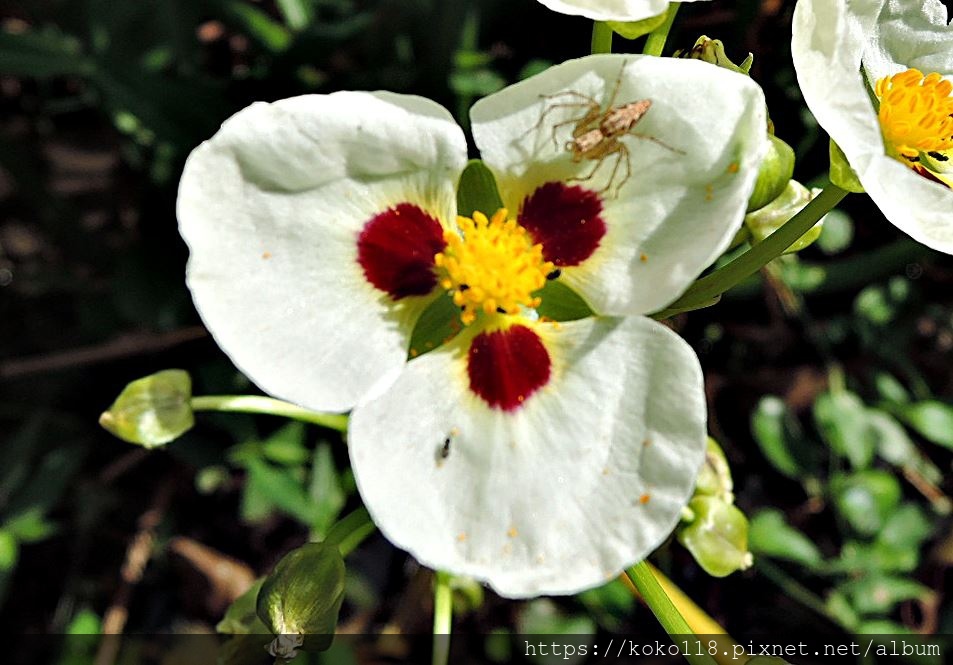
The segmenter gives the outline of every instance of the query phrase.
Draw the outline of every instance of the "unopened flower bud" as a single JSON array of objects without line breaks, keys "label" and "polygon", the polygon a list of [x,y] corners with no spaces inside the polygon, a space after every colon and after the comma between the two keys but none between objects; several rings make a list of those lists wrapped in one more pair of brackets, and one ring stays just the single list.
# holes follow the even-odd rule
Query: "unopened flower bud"
[{"label": "unopened flower bud", "polygon": [[692,522],[679,528],[678,539],[691,553],[700,566],[710,575],[717,577],[724,577],[736,571],[746,569],[752,565],[753,559],[748,549],[748,521],[744,514],[736,507],[719,498],[711,496],[697,496],[688,504],[693,517]]},{"label": "unopened flower bud", "polygon": [[786,188],[794,170],[795,155],[793,149],[783,141],[772,134],[768,134],[769,149],[760,165],[757,181],[748,203],[747,212],[755,211],[767,205],[776,199]]},{"label": "unopened flower bud", "polygon": [[191,403],[191,380],[188,372],[173,369],[162,371],[134,381],[126,386],[112,405],[98,419],[102,427],[123,440],[150,448],[161,446],[175,439],[193,427],[194,419]]},{"label": "unopened flower bud", "polygon": [[705,461],[700,472],[696,483],[695,496],[711,496],[719,498],[729,504],[733,503],[734,498],[733,491],[733,482],[727,460],[722,449],[713,438],[709,437],[706,450]]},{"label": "unopened flower bud", "polygon": [[[795,180],[790,180],[782,193],[769,204],[745,216],[744,222],[755,242],[761,241],[783,225],[808,204],[821,190],[809,190]],[[802,250],[814,242],[819,237],[822,230],[824,218],[822,218],[802,236],[786,249],[784,253],[792,253]]]},{"label": "unopened flower bud", "polygon": [[701,60],[748,76],[754,59],[751,52],[738,66],[728,58],[722,40],[712,39],[704,35],[698,38],[691,50],[676,53],[676,57]]},{"label": "unopened flower bud", "polygon": [[323,651],[330,647],[344,594],[345,566],[339,550],[334,544],[308,543],[289,553],[279,561],[272,573],[265,580],[257,597],[257,613],[262,622],[277,638],[269,645],[269,651],[273,656],[290,659],[300,647],[308,651]]}]

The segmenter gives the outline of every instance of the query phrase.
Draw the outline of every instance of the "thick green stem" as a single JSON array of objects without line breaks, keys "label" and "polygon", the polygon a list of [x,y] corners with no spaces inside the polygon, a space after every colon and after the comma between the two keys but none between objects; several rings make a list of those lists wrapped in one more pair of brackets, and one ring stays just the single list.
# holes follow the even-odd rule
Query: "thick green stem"
[{"label": "thick green stem", "polygon": [[328,532],[325,542],[336,544],[344,558],[352,551],[368,536],[374,531],[375,527],[366,508],[362,507],[355,510],[334,524]]},{"label": "thick green stem", "polygon": [[432,665],[447,665],[449,657],[450,638],[452,630],[452,590],[450,586],[450,574],[442,571],[436,571],[435,575],[433,636],[434,640],[433,646]]},{"label": "thick green stem", "polygon": [[663,313],[685,311],[709,305],[722,294],[741,282],[779,256],[808,231],[819,220],[845,197],[849,193],[831,183],[804,208],[773,233],[746,252],[721,268],[697,281]]},{"label": "thick green stem", "polygon": [[681,3],[677,2],[670,2],[667,11],[665,21],[647,36],[643,49],[643,55],[661,56],[670,31]]},{"label": "thick green stem", "polygon": [[595,21],[593,25],[591,44],[591,54],[604,53],[612,53],[612,48],[613,30],[607,23],[600,21]]},{"label": "thick green stem", "polygon": [[212,411],[263,414],[280,416],[318,425],[343,432],[347,429],[348,416],[341,414],[328,414],[311,411],[290,403],[268,397],[248,395],[216,395],[195,397],[191,401],[192,410],[197,411]]},{"label": "thick green stem", "polygon": [[[650,568],[647,562],[643,561],[625,571],[627,575],[639,592],[646,604],[656,617],[661,625],[670,636],[683,638],[694,634],[691,628],[662,588]],[[693,665],[717,665],[716,661],[708,654],[699,654],[697,650],[689,649],[685,656],[686,660]]]}]

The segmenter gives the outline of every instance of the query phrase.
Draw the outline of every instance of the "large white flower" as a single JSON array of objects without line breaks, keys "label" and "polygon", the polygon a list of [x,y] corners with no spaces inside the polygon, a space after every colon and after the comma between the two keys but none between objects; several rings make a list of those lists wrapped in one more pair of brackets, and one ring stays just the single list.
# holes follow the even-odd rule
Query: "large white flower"
[{"label": "large white flower", "polygon": [[945,172],[953,152],[953,98],[953,31],[948,24],[947,9],[939,0],[800,0],[795,8],[792,49],[797,76],[807,104],[819,122],[841,148],[866,191],[890,221],[919,242],[941,251],[953,254],[953,180]]},{"label": "large white flower", "polygon": [[[554,11],[566,14],[583,16],[590,19],[601,21],[633,22],[660,15],[666,10],[669,4],[669,0],[539,0],[540,3]],[[692,2],[701,0],[675,0],[681,2]]]},{"label": "large white flower", "polygon": [[[471,111],[474,139],[499,182],[506,210],[456,218],[455,186],[468,158],[464,134],[442,107],[422,98],[385,93],[343,92],[254,105],[237,114],[189,157],[180,186],[178,209],[181,231],[192,251],[187,276],[198,309],[223,350],[265,391],[319,411],[351,411],[348,448],[362,498],[385,536],[429,566],[481,578],[507,597],[574,592],[600,583],[649,553],[670,533],[689,497],[705,449],[705,407],[700,366],[689,346],[668,328],[641,316],[556,322],[534,315],[546,280],[558,279],[577,291],[601,315],[649,313],[673,301],[727,245],[741,222],[764,147],[764,102],[759,88],[747,78],[700,62],[608,55],[571,61],[481,101]],[[618,104],[647,98],[653,103],[632,136],[619,138],[607,160],[572,160],[564,145],[589,103],[607,105],[611,97]],[[447,293],[460,308],[459,333],[436,349],[407,361],[411,334],[422,311]]]}]

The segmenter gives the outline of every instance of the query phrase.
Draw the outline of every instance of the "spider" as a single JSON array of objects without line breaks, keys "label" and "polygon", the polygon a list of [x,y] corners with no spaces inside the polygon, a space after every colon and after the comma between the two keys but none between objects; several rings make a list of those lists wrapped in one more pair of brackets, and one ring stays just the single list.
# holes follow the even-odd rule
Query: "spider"
[{"label": "spider", "polygon": [[614,191],[615,197],[631,176],[629,147],[620,139],[627,134],[651,141],[673,152],[685,154],[682,150],[674,148],[655,137],[632,131],[652,107],[652,100],[644,99],[616,106],[615,101],[621,83],[622,73],[627,63],[623,63],[615,82],[609,101],[604,107],[592,97],[577,91],[565,91],[551,95],[541,95],[543,99],[575,98],[580,101],[568,101],[550,104],[545,108],[536,124],[531,130],[538,130],[549,113],[560,108],[574,108],[583,107],[587,109],[584,115],[556,123],[552,128],[552,136],[554,147],[558,148],[556,133],[560,127],[573,124],[572,139],[565,143],[565,150],[571,154],[573,163],[581,163],[584,159],[596,162],[587,176],[573,177],[568,180],[582,182],[591,180],[607,158],[616,154],[616,160],[607,183],[598,193],[602,194],[610,190],[616,178],[621,164],[625,162],[625,175]]}]

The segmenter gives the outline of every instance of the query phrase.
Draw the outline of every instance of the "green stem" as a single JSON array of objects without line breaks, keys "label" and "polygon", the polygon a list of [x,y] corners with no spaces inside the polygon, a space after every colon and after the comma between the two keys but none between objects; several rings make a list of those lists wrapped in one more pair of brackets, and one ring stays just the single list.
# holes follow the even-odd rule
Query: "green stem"
[{"label": "green stem", "polygon": [[375,527],[366,508],[362,507],[355,510],[334,524],[328,532],[324,542],[337,544],[342,556],[345,557],[351,552],[368,536],[374,531]]},{"label": "green stem", "polygon": [[666,312],[685,311],[707,305],[779,256],[808,231],[819,220],[839,203],[849,193],[831,183],[823,191],[792,218],[762,241],[743,254],[721,268],[695,282],[680,298],[670,305]]},{"label": "green stem", "polygon": [[613,31],[607,23],[600,21],[595,21],[593,25],[591,44],[591,54],[604,53],[612,53],[612,47]]},{"label": "green stem", "polygon": [[[627,570],[626,574],[637,589],[646,604],[656,617],[667,633],[674,638],[678,636],[684,637],[694,635],[693,631],[660,585],[646,561],[642,561]],[[717,665],[716,661],[709,655],[700,653],[689,648],[685,656],[686,660],[693,665]]]},{"label": "green stem", "polygon": [[663,50],[667,40],[668,35],[674,22],[677,12],[682,3],[679,2],[670,2],[666,12],[666,16],[665,21],[647,36],[643,49],[643,55],[661,56]]},{"label": "green stem", "polygon": [[268,397],[248,395],[216,395],[196,397],[192,398],[191,404],[193,411],[209,411],[251,413],[274,415],[293,419],[322,426],[342,432],[347,429],[348,416],[341,414],[328,414],[311,411],[290,403]]},{"label": "green stem", "polygon": [[441,571],[436,571],[435,575],[433,636],[434,637],[432,665],[448,665],[450,638],[452,630],[452,591],[450,585],[451,574]]}]

